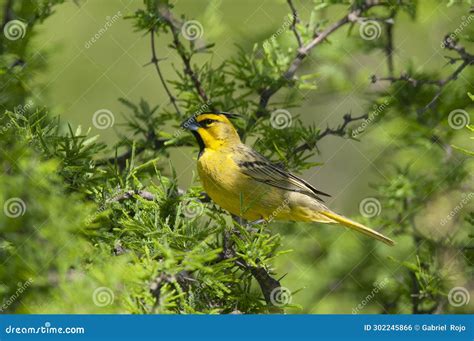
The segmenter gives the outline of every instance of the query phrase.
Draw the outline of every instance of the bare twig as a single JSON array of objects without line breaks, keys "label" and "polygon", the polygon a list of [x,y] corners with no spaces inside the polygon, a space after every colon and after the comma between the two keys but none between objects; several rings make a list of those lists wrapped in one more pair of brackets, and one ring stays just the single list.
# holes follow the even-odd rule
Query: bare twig
[{"label": "bare twig", "polygon": [[459,75],[466,67],[474,64],[474,56],[466,51],[465,48],[454,41],[447,35],[443,43],[444,47],[449,50],[454,51],[459,55],[459,58],[447,57],[450,65],[460,61],[462,62],[450,75],[443,79],[435,80],[417,80],[407,74],[403,74],[398,77],[382,77],[372,76],[372,82],[375,83],[379,81],[388,81],[392,83],[403,81],[408,83],[415,87],[428,84],[437,86],[438,88],[433,98],[424,106],[417,110],[418,114],[422,114],[431,108],[432,108],[439,98],[447,85],[452,81],[457,79]]},{"label": "bare twig", "polygon": [[387,34],[387,41],[385,47],[385,53],[387,57],[387,62],[388,72],[390,76],[393,76],[394,68],[393,54],[394,50],[393,43],[394,36],[393,38],[394,19],[396,15],[397,12],[394,10],[392,10],[389,17],[390,20],[386,20],[385,23],[386,30]]},{"label": "bare twig", "polygon": [[300,49],[303,45],[302,39],[300,34],[297,29],[296,26],[300,21],[296,8],[294,5],[292,0],[287,0],[289,6],[292,12],[293,20],[291,25],[291,29],[293,32],[297,41],[298,46]]},{"label": "bare twig", "polygon": [[2,22],[1,27],[2,32],[4,27],[8,22],[9,21],[13,19],[13,0],[7,0],[5,3],[3,11],[3,18]]},{"label": "bare twig", "polygon": [[157,58],[155,46],[155,32],[153,28],[150,31],[151,45],[151,49],[152,57],[150,63],[154,65],[159,77],[164,89],[168,96],[178,115],[181,116],[181,112],[177,104],[176,98],[171,92],[164,78],[159,65],[159,59]]},{"label": "bare twig", "polygon": [[[377,1],[367,1],[365,4],[353,10],[321,32],[306,44],[303,44],[298,50],[296,55],[290,64],[286,72],[281,76],[287,80],[291,80],[294,76],[297,70],[303,61],[307,56],[311,50],[323,42],[333,33],[346,24],[357,20],[362,12],[367,10],[370,8],[381,4]],[[271,97],[280,90],[283,85],[280,83],[275,83],[262,90],[260,93],[259,106],[256,113],[256,118],[262,117],[266,115],[266,108]],[[255,123],[256,119],[251,118],[249,123],[250,125]]]},{"label": "bare twig", "polygon": [[209,98],[206,93],[197,75],[192,68],[191,63],[191,55],[188,54],[184,46],[180,40],[181,24],[174,18],[169,10],[164,6],[159,6],[157,9],[160,16],[168,26],[172,34],[174,47],[178,53],[183,63],[184,67],[184,71],[186,75],[188,75],[193,83],[196,90],[201,99],[206,103],[209,103]]},{"label": "bare twig", "polygon": [[469,61],[465,60],[452,74],[445,79],[440,81],[438,90],[437,91],[435,95],[430,101],[428,104],[427,104],[422,108],[418,110],[418,113],[421,114],[425,112],[431,108],[436,102],[441,95],[446,85],[453,80],[457,79],[458,75],[464,70],[464,68],[471,64],[472,64],[473,60]]},{"label": "bare twig", "polygon": [[[157,151],[162,150],[171,139],[166,139],[158,138],[153,134],[148,134],[146,137],[146,145],[136,147],[134,151],[131,147],[126,150],[123,154],[99,160],[96,161],[96,165],[101,166],[108,164],[112,164],[116,163],[119,169],[124,169],[126,165],[126,161],[132,156],[132,154],[138,155],[142,153],[146,150],[150,150]],[[178,146],[190,146],[193,144],[186,143],[182,143]]]},{"label": "bare twig", "polygon": [[[266,269],[262,267],[251,266],[242,259],[236,255],[231,239],[233,233],[237,232],[233,230],[225,230],[223,236],[223,250],[219,261],[227,259],[235,258],[235,264],[237,265],[242,269],[250,272],[257,281],[267,304],[269,312],[274,313],[283,313],[283,308],[275,306],[272,300],[272,294],[281,287],[280,282],[272,277]],[[233,220],[237,220],[235,216]]]},{"label": "bare twig", "polygon": [[413,78],[413,77],[405,73],[404,73],[397,77],[392,76],[386,77],[377,77],[376,75],[372,75],[371,80],[372,84],[381,81],[387,81],[393,83],[402,81],[410,83],[413,87],[417,87],[419,85],[429,84],[434,85],[439,85],[440,81],[438,80],[429,80],[421,79],[423,80]]},{"label": "bare twig", "polygon": [[351,123],[356,121],[363,120],[368,118],[368,114],[363,115],[355,117],[348,113],[343,116],[343,123],[336,128],[332,128],[328,127],[317,135],[317,138],[313,141],[310,142],[308,141],[304,143],[297,147],[294,151],[296,153],[300,153],[304,151],[313,149],[319,141],[321,141],[325,137],[330,135],[337,136],[343,136],[347,134],[347,126]]}]

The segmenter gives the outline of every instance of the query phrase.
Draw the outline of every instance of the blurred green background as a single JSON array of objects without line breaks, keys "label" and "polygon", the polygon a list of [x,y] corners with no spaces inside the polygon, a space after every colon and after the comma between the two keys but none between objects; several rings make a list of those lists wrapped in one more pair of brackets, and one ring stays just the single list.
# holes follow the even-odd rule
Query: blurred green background
[{"label": "blurred green background", "polygon": [[[130,21],[119,19],[90,47],[85,46],[111,16],[119,15],[123,18],[141,6],[141,1],[110,0],[94,1],[65,2],[56,8],[56,12],[41,25],[35,40],[36,52],[48,59],[48,68],[36,76],[42,90],[36,94],[35,101],[53,106],[51,111],[74,126],[91,127],[94,134],[100,134],[102,140],[112,144],[118,140],[118,134],[127,134],[120,125],[128,111],[117,99],[123,97],[137,103],[142,97],[151,104],[168,105],[168,100],[150,60],[149,37],[134,32]],[[389,260],[388,255],[400,259],[407,258],[415,251],[411,243],[398,240],[400,247],[390,248],[370,242],[365,238],[332,226],[274,223],[271,228],[284,235],[282,248],[294,251],[281,257],[275,267],[279,273],[287,273],[281,284],[294,289],[305,288],[293,295],[293,303],[301,305],[306,313],[348,313],[365,297],[348,296],[344,288],[363,286],[367,283],[381,281],[388,274],[397,273],[400,265]],[[317,80],[318,89],[301,92],[303,106],[289,109],[293,117],[299,115],[304,122],[315,122],[320,128],[341,124],[343,114],[350,112],[357,116],[372,110],[371,103],[375,93],[384,87],[383,83],[371,84],[370,75],[384,76],[388,73],[383,51],[365,53],[357,48],[366,42],[357,35],[358,26],[349,38],[346,30],[340,30],[306,60],[302,72],[315,69],[321,75]],[[412,160],[415,168],[432,167],[432,161],[412,152],[386,153],[406,126],[403,121],[394,119],[386,123],[371,124],[360,142],[331,136],[319,143],[321,153],[313,160],[323,165],[304,172],[303,177],[320,189],[333,195],[327,203],[334,210],[349,216],[359,216],[359,204],[362,199],[376,194],[370,185],[384,180],[385,173],[394,165]],[[210,59],[217,64],[236,54],[238,44],[247,50],[269,38],[281,27],[289,10],[285,0],[228,0],[206,1],[180,0],[175,2],[175,13],[199,20],[204,29],[203,41],[216,43],[213,54],[197,56],[194,63]],[[417,20],[413,20],[405,13],[399,13],[395,27],[395,75],[406,71],[400,66],[412,63],[417,67],[416,71],[435,70],[447,76],[454,68],[446,64],[440,44],[445,34],[458,26],[465,14],[465,8],[449,6],[447,1],[420,1]],[[178,173],[180,187],[188,188],[195,170],[196,148],[181,148],[172,150],[171,160]],[[460,199],[460,193],[450,193],[431,205],[424,216],[425,221],[440,221]],[[159,39],[157,50],[166,79],[175,79],[174,64],[178,69],[181,62],[168,46],[170,40]],[[98,130],[92,126],[92,116],[98,109],[108,109],[114,113],[116,120],[113,129]],[[331,22],[348,12],[345,5],[326,11],[325,15]],[[315,6],[313,1],[296,1],[300,15],[307,20],[305,7]],[[362,312],[367,313],[380,311],[376,296]],[[370,262],[371,270],[360,271],[371,257],[377,257],[376,263]],[[468,147],[466,138],[461,134],[457,145]],[[381,250],[376,256],[369,251],[375,247]],[[287,33],[278,39],[293,39]],[[360,289],[369,293],[372,287]],[[176,128],[168,127],[171,134]]]}]

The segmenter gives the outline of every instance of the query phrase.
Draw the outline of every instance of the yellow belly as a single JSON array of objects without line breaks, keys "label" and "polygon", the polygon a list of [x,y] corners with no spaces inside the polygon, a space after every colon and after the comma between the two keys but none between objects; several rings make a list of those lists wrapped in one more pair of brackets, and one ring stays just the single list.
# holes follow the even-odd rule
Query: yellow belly
[{"label": "yellow belly", "polygon": [[225,153],[209,150],[202,154],[198,161],[198,172],[203,186],[206,192],[214,202],[224,209],[235,215],[250,221],[261,219],[282,219],[289,220],[289,212],[287,196],[284,191],[254,180],[241,172],[229,153]]}]

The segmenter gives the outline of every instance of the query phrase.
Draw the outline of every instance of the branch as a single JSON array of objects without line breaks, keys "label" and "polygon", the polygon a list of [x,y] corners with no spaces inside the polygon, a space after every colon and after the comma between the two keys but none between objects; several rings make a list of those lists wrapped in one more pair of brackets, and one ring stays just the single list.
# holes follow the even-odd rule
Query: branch
[{"label": "branch", "polygon": [[464,70],[464,68],[473,63],[473,60],[469,61],[465,60],[452,74],[445,79],[440,81],[439,87],[438,90],[435,95],[430,101],[428,104],[427,104],[422,108],[417,111],[420,115],[421,114],[425,112],[431,108],[437,101],[440,96],[441,96],[442,92],[448,83],[449,83],[453,80],[457,79],[458,75]]},{"label": "branch", "polygon": [[274,306],[272,299],[272,293],[274,293],[282,287],[279,281],[271,277],[267,270],[261,267],[249,267],[247,264],[247,267],[250,271],[259,284],[263,294],[266,302],[269,307],[269,311],[273,313],[282,313],[284,312],[282,308]]},{"label": "branch", "polygon": [[251,266],[245,262],[242,258],[237,257],[236,253],[231,242],[231,235],[235,230],[230,231],[226,230],[223,236],[223,249],[221,256],[219,260],[223,260],[232,258],[236,258],[235,263],[242,269],[250,272],[257,281],[261,289],[263,295],[268,306],[269,312],[276,313],[284,313],[283,309],[274,305],[272,299],[272,294],[282,286],[279,281],[270,276],[269,272],[265,268],[261,267],[257,267]]},{"label": "branch", "polygon": [[293,32],[297,41],[299,49],[300,48],[304,45],[303,44],[302,39],[296,27],[296,24],[300,22],[300,20],[295,6],[294,5],[292,0],[287,0],[288,4],[289,5],[292,12],[293,20],[292,24],[291,25],[291,29]]},{"label": "branch", "polygon": [[376,83],[378,81],[387,81],[393,84],[393,83],[402,81],[410,83],[414,87],[427,84],[437,86],[438,88],[433,98],[423,107],[417,110],[418,114],[422,114],[431,108],[432,108],[439,98],[447,85],[452,81],[457,79],[459,75],[466,67],[474,64],[474,56],[466,51],[465,48],[453,40],[447,35],[444,40],[443,45],[446,49],[456,52],[459,56],[458,58],[447,57],[449,61],[448,64],[453,64],[459,61],[463,61],[447,78],[436,80],[417,80],[407,74],[403,74],[399,77],[378,77],[374,75],[372,77],[372,83]]},{"label": "branch", "polygon": [[328,127],[323,131],[318,134],[315,140],[310,142],[306,142],[297,147],[294,151],[296,153],[300,153],[304,151],[313,149],[319,141],[325,137],[330,135],[337,136],[343,136],[347,134],[347,126],[351,123],[360,120],[364,120],[369,118],[368,114],[363,115],[355,117],[348,113],[343,116],[343,123],[336,128],[332,128]]},{"label": "branch", "polygon": [[14,16],[13,11],[13,0],[7,0],[5,3],[3,11],[4,12],[3,16],[3,20],[2,23],[0,27],[3,33],[4,26],[9,22],[9,21],[13,19]]},{"label": "branch", "polygon": [[413,77],[406,73],[403,73],[398,77],[391,76],[387,77],[377,77],[376,75],[372,75],[371,80],[372,84],[381,81],[387,81],[393,83],[402,81],[410,83],[413,87],[417,87],[419,85],[427,84],[436,85],[440,86],[440,81],[438,80],[421,80],[413,78]]},{"label": "branch", "polygon": [[[96,165],[101,166],[108,164],[112,164],[116,163],[120,169],[124,169],[126,165],[126,161],[131,158],[132,154],[138,155],[142,153],[147,149],[155,151],[159,151],[163,149],[167,146],[167,142],[171,141],[173,139],[162,139],[158,138],[153,134],[147,134],[146,139],[144,145],[137,147],[133,150],[130,146],[127,151],[120,155],[116,155],[116,156],[98,160],[96,161]],[[194,146],[191,144],[183,143],[178,146]],[[176,144],[172,146],[177,146]]]},{"label": "branch", "polygon": [[178,53],[183,63],[184,67],[184,71],[186,75],[188,75],[193,83],[196,90],[201,99],[206,103],[209,103],[209,98],[204,90],[200,81],[197,75],[192,68],[191,63],[191,57],[186,51],[185,47],[181,42],[179,38],[181,30],[181,23],[174,19],[174,18],[169,10],[166,6],[159,6],[157,9],[158,13],[170,29],[172,34],[174,47]]},{"label": "branch", "polygon": [[168,96],[178,115],[181,116],[181,112],[177,104],[176,97],[171,93],[163,76],[161,70],[159,66],[159,60],[157,57],[155,47],[155,30],[152,28],[150,31],[152,57],[150,63],[154,65],[159,77],[162,84]]},{"label": "branch", "polygon": [[[327,37],[349,22],[356,21],[362,12],[372,7],[379,5],[384,5],[376,1],[368,1],[363,5],[353,10],[318,34],[310,42],[305,45],[304,44],[299,48],[295,57],[290,64],[286,72],[281,76],[287,80],[291,80],[294,76],[298,68],[311,50],[327,39]],[[258,119],[266,114],[266,108],[271,97],[281,89],[283,85],[280,83],[273,84],[261,91],[260,95],[259,106],[256,113],[256,118]],[[251,124],[255,123],[255,119],[251,119],[250,125]],[[293,7],[290,0],[289,4],[293,11],[294,5]]]},{"label": "branch", "polygon": [[393,43],[394,37],[393,38],[394,19],[397,13],[395,10],[392,10],[389,17],[389,20],[386,20],[385,23],[387,35],[387,41],[385,47],[385,53],[387,57],[387,62],[388,72],[390,76],[392,76],[394,71],[394,64],[393,57],[394,47]]},{"label": "branch", "polygon": [[133,198],[134,195],[137,195],[148,201],[153,201],[156,197],[151,193],[147,191],[139,190],[130,190],[126,192],[116,196],[107,201],[110,202],[119,202],[128,199]]}]

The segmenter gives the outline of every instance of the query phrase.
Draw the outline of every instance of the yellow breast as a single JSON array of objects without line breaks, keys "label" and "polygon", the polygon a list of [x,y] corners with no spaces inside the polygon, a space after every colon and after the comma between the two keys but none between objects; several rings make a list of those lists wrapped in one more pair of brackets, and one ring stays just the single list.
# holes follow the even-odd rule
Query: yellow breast
[{"label": "yellow breast", "polygon": [[235,161],[231,150],[209,150],[204,151],[198,161],[198,171],[203,187],[212,200],[220,206],[231,213],[251,221],[269,218],[273,213],[284,202],[285,192],[278,189],[256,181],[241,172],[239,167]]}]

